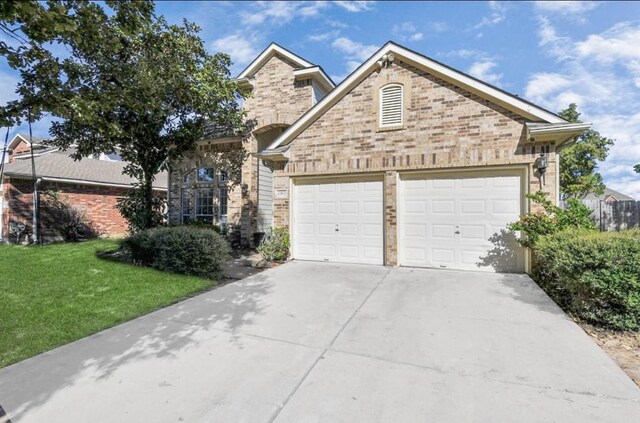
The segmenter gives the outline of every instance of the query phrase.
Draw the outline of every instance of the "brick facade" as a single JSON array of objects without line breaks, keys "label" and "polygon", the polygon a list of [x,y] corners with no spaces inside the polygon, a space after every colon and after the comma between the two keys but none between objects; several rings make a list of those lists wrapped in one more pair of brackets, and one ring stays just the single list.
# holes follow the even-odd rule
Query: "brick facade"
[{"label": "brick facade", "polygon": [[[396,61],[390,67],[374,72],[299,135],[291,144],[289,161],[278,166],[275,171],[276,187],[289,187],[291,178],[333,174],[347,175],[375,172],[385,175],[385,260],[388,265],[397,265],[397,245],[396,174],[401,171],[458,168],[462,170],[490,166],[519,165],[528,168],[531,192],[541,189],[555,199],[556,156],[553,144],[538,145],[527,142],[524,127],[525,119],[516,114],[409,65]],[[391,82],[403,83],[405,92],[405,123],[403,129],[389,131],[378,129],[377,94],[380,87]],[[275,226],[289,227],[289,198],[275,199]],[[549,166],[546,175],[546,184],[542,187],[533,166],[542,148],[548,152]]]},{"label": "brick facade", "polygon": [[[372,72],[359,84],[297,136],[290,145],[288,161],[272,163],[274,171],[274,190],[289,190],[292,179],[328,175],[360,175],[373,172],[384,180],[384,200],[385,264],[397,265],[397,176],[407,171],[430,171],[442,169],[477,170],[492,167],[517,166],[525,172],[529,183],[528,192],[543,190],[556,199],[557,160],[554,143],[531,143],[526,136],[526,118],[397,59],[389,66]],[[252,96],[244,105],[250,119],[256,120],[256,129],[246,145],[253,152],[257,152],[259,133],[267,128],[288,126],[311,107],[311,87],[293,79],[294,66],[276,55],[254,75]],[[398,128],[378,128],[378,92],[387,83],[398,83],[404,86],[404,123]],[[251,156],[244,165],[242,179],[248,190],[247,198],[241,201],[249,212],[234,215],[249,232],[255,229],[255,215],[257,158]],[[274,226],[289,228],[290,192],[288,197],[274,199]],[[534,164],[541,151],[547,152],[549,165],[544,185],[535,170]],[[179,209],[179,202],[172,184],[170,207],[174,210]],[[243,229],[243,238],[250,235]]]},{"label": "brick facade", "polygon": [[[272,136],[272,128],[285,128],[291,125],[312,106],[313,93],[311,83],[305,79],[296,81],[293,72],[297,68],[295,64],[276,53],[251,77],[252,95],[244,101],[243,107],[247,115],[247,120],[253,123],[253,130],[248,139],[235,141],[236,148],[242,146],[249,153],[255,153],[269,144],[271,140],[264,137],[267,135]],[[229,191],[227,223],[232,227],[239,228],[243,245],[252,245],[256,224],[258,193],[258,159],[250,154],[242,167],[241,184]],[[198,188],[198,183],[185,185],[182,178],[185,172],[201,166],[205,167],[209,165],[202,153],[215,150],[233,148],[227,143],[219,144],[211,142],[202,142],[194,153],[188,155],[179,163],[172,165],[169,182],[169,219],[171,223],[181,223],[181,201],[183,188]],[[242,196],[242,186],[245,186],[246,195]]]},{"label": "brick facade", "polygon": [[[115,207],[118,199],[126,194],[126,188],[87,185],[52,182],[43,182],[40,187],[39,192],[53,191],[58,193],[60,199],[84,211],[87,217],[94,225],[101,235],[108,236],[124,235],[127,231],[127,223]],[[5,241],[15,242],[15,238],[9,234],[9,221],[24,222],[29,229],[32,225],[33,195],[33,182],[27,179],[5,178],[3,186],[2,234]],[[51,241],[56,239],[56,235],[51,231],[45,196],[41,194],[40,199],[41,230],[44,241]]]}]

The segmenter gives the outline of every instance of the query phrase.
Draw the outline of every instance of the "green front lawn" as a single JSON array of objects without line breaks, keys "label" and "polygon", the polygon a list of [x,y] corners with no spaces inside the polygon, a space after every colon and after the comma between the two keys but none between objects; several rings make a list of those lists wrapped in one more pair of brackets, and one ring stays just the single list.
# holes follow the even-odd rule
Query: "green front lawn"
[{"label": "green front lawn", "polygon": [[80,243],[58,244],[44,246],[28,246],[0,245],[0,368],[86,336],[170,304],[215,285],[215,281],[161,272],[148,268],[132,266],[95,257],[97,252],[116,248],[117,242],[112,240],[102,240]]}]

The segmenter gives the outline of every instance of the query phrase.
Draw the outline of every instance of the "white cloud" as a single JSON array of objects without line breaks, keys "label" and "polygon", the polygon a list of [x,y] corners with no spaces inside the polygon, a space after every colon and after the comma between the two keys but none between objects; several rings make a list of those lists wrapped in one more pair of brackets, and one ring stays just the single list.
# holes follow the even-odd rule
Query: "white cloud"
[{"label": "white cloud", "polygon": [[333,41],[332,47],[342,52],[347,54],[350,60],[356,59],[362,62],[366,60],[378,50],[380,46],[370,45],[366,45],[361,43],[355,42],[348,38],[344,37],[340,37]]},{"label": "white cloud", "polygon": [[437,21],[427,22],[427,27],[429,31],[438,33],[447,31],[449,28],[448,24],[445,22]]},{"label": "white cloud", "polygon": [[471,75],[483,81],[491,84],[498,85],[503,75],[502,73],[497,73],[493,71],[497,64],[496,62],[490,59],[484,59],[473,63],[467,72]]},{"label": "white cloud", "polygon": [[248,9],[239,13],[241,23],[247,26],[268,25],[278,26],[286,24],[297,18],[307,18],[320,16],[322,11],[331,5],[323,1],[308,2],[304,1],[261,1],[249,4]]},{"label": "white cloud", "polygon": [[373,45],[367,45],[357,42],[345,37],[340,37],[333,41],[332,47],[341,52],[344,53],[346,59],[345,66],[345,73],[338,75],[331,75],[332,79],[337,82],[341,82],[345,78],[365,61],[371,57],[380,47]]},{"label": "white cloud", "polygon": [[592,10],[598,7],[598,3],[594,1],[537,1],[533,3],[538,11],[551,13],[558,15],[568,15],[581,14]]},{"label": "white cloud", "polygon": [[335,1],[334,4],[350,12],[355,13],[370,10],[373,2],[369,1]]},{"label": "white cloud", "polygon": [[542,17],[543,30],[539,31],[540,45],[557,63],[553,72],[540,72],[530,76],[525,91],[525,97],[551,110],[558,111],[575,102],[582,113],[582,120],[593,124],[593,128],[605,136],[616,140],[608,159],[599,165],[606,184],[612,188],[640,199],[640,177],[633,173],[632,166],[640,161],[640,113],[632,106],[640,103],[640,49],[637,44],[640,36],[639,24],[620,23],[606,31],[588,36],[581,40],[576,40],[560,35],[547,19]]},{"label": "white cloud", "polygon": [[419,32],[414,24],[410,22],[405,22],[401,24],[395,24],[392,29],[392,33],[402,41],[419,41],[424,38],[424,34],[421,32]]},{"label": "white cloud", "polygon": [[335,38],[339,36],[340,32],[339,30],[334,30],[332,31],[328,31],[328,32],[312,34],[307,37],[308,41],[319,42],[326,41],[330,39]]},{"label": "white cloud", "polygon": [[496,1],[489,1],[488,6],[490,10],[490,14],[482,18],[480,22],[472,26],[470,29],[474,30],[478,30],[485,27],[489,27],[494,26],[502,22],[506,19],[506,14],[509,7],[507,3],[500,2]]},{"label": "white cloud", "polygon": [[570,38],[561,36],[558,35],[556,30],[550,22],[548,18],[540,16],[538,19],[539,26],[538,31],[539,41],[538,45],[544,48],[546,53],[558,59],[563,60],[570,59],[573,54],[573,47]]},{"label": "white cloud", "polygon": [[255,47],[256,40],[252,38],[248,38],[242,35],[234,34],[213,41],[211,45],[212,49],[217,52],[222,52],[229,54],[234,64],[239,66],[247,64],[257,57],[259,50]]},{"label": "white cloud", "polygon": [[580,57],[587,57],[601,62],[612,63],[616,61],[633,60],[640,60],[640,26],[635,26],[627,22],[622,22],[614,26],[610,29],[600,34],[593,34],[588,36],[586,40],[576,44],[576,49]]}]

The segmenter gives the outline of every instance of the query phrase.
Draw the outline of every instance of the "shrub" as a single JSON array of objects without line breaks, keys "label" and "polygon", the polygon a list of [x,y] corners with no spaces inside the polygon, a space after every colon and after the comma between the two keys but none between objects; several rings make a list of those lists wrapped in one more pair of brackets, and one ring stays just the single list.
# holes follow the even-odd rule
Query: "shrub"
[{"label": "shrub", "polygon": [[121,245],[134,263],[149,266],[161,270],[190,275],[195,275],[216,280],[221,277],[229,257],[229,246],[226,240],[211,227],[189,226],[169,226],[140,231],[125,238]]},{"label": "shrub", "polygon": [[535,203],[541,205],[543,209],[542,211],[532,212],[522,215],[519,221],[509,225],[509,229],[513,231],[521,231],[522,236],[516,240],[524,247],[533,248],[536,244],[540,237],[558,232],[568,228],[579,228],[587,230],[596,230],[594,223],[590,219],[591,210],[577,199],[571,199],[567,200],[567,208],[563,209],[554,205],[544,192],[539,191],[533,194],[528,194],[525,196]]},{"label": "shrub", "polygon": [[97,238],[100,234],[100,232],[86,215],[84,210],[70,204],[55,191],[44,191],[42,194],[43,206],[43,216],[46,220],[46,226],[56,235],[62,237],[64,241],[68,241],[75,242],[83,240]]},{"label": "shrub", "polygon": [[575,316],[595,324],[619,330],[640,330],[640,230],[618,232],[598,232],[570,229],[555,234],[541,237],[536,244],[536,259],[540,267],[535,276],[542,288],[562,307]]},{"label": "shrub", "polygon": [[286,260],[289,254],[290,243],[290,239],[286,229],[284,228],[271,228],[264,236],[260,244],[257,249],[258,253],[262,256],[264,260],[269,261],[281,262]]},{"label": "shrub", "polygon": [[160,196],[154,195],[152,202],[151,211],[146,208],[143,192],[137,184],[133,189],[128,192],[124,197],[119,198],[116,207],[122,216],[127,220],[129,232],[134,233],[142,230],[146,228],[148,223],[153,227],[159,226],[165,221],[166,215],[166,199]]}]

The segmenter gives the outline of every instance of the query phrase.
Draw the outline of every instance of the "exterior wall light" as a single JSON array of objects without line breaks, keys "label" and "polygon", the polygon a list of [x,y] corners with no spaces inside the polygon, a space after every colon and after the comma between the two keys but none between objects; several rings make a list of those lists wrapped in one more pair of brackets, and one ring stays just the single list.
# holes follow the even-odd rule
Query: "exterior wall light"
[{"label": "exterior wall light", "polygon": [[537,161],[537,168],[540,174],[543,175],[545,174],[548,167],[548,160],[545,154],[546,153],[540,153],[540,156]]},{"label": "exterior wall light", "polygon": [[542,187],[546,183],[545,176],[548,166],[548,159],[544,152],[542,152],[536,162],[536,164],[537,170],[539,174],[539,179]]}]

